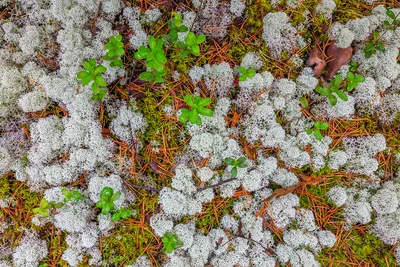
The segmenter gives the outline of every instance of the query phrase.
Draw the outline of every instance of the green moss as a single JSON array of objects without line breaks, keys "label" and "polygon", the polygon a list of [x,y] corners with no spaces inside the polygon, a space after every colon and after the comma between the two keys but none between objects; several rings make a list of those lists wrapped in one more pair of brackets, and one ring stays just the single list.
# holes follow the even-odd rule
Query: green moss
[{"label": "green moss", "polygon": [[392,266],[396,266],[396,261],[394,257],[390,252],[390,247],[382,242],[376,235],[367,233],[366,234],[360,233],[355,230],[352,230],[348,239],[348,243],[344,244],[344,246],[337,250],[331,252],[329,256],[324,252],[318,257],[322,264],[327,264],[330,266],[343,266],[344,262],[356,262],[360,264],[359,266],[378,266],[383,267]]},{"label": "green moss", "polygon": [[125,225],[122,225],[111,235],[107,237],[102,240],[103,259],[110,263],[116,258],[122,256],[124,260],[124,264],[134,263],[137,258],[142,255],[145,255],[151,246],[157,246],[158,242],[152,233],[151,235],[150,227],[146,224],[145,228],[141,227],[138,223],[129,223]]},{"label": "green moss", "polygon": [[2,199],[10,194],[10,184],[7,178],[7,176],[2,176],[0,179],[0,199]]},{"label": "green moss", "polygon": [[[234,200],[230,199],[229,199],[226,204],[221,207],[215,207],[215,203],[211,202],[204,205],[203,206],[203,210],[202,212],[196,221],[196,228],[204,230],[207,233],[210,229],[219,227],[219,223],[224,215],[227,214],[233,214],[233,208]],[[215,217],[215,212],[217,212],[218,216],[218,218]]]}]

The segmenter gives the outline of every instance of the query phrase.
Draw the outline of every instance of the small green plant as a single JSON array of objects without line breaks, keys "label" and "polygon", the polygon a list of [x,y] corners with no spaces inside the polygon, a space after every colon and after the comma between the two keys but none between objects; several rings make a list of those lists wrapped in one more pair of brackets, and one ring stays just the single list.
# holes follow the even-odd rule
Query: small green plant
[{"label": "small green plant", "polygon": [[172,20],[168,23],[168,26],[170,30],[168,34],[168,36],[172,41],[176,42],[178,39],[178,33],[180,32],[184,32],[188,31],[188,28],[184,25],[182,25],[182,15],[174,12],[172,12],[173,18],[172,16]]},{"label": "small green plant", "polygon": [[165,56],[165,52],[163,48],[164,41],[160,39],[155,39],[154,36],[149,36],[148,39],[149,49],[142,45],[139,49],[134,55],[136,59],[145,59],[145,62],[147,70],[146,72],[142,72],[139,76],[140,79],[150,82],[155,82],[159,83],[164,81],[163,77],[166,73],[166,71],[163,64],[167,62],[167,58]]},{"label": "small green plant", "polygon": [[184,48],[185,49],[181,51],[180,55],[181,57],[185,57],[190,53],[191,53],[196,56],[200,56],[200,47],[199,45],[204,42],[206,38],[204,34],[203,34],[196,36],[193,32],[189,32],[186,37],[185,40],[185,44],[181,42],[178,43],[178,45],[182,48]]},{"label": "small green plant", "polygon": [[120,209],[118,210],[114,213],[112,217],[112,221],[119,221],[121,219],[125,219],[132,215],[132,211],[127,209]]},{"label": "small green plant", "polygon": [[321,130],[325,130],[328,129],[329,125],[329,124],[325,122],[323,123],[319,121],[315,122],[314,121],[314,126],[306,131],[309,135],[313,133],[315,138],[320,141],[322,140],[323,136],[321,133]]},{"label": "small green plant", "polygon": [[359,64],[357,62],[353,61],[352,60],[349,64],[349,70],[352,72],[356,72],[358,69]]},{"label": "small green plant", "polygon": [[76,203],[81,200],[83,200],[83,197],[81,193],[77,190],[72,190],[70,191],[64,188],[63,187],[61,191],[64,196],[65,196],[64,201],[65,203],[71,200],[72,198],[74,201],[74,203]]},{"label": "small green plant", "polygon": [[366,58],[368,58],[372,57],[372,55],[376,54],[377,51],[384,53],[386,49],[385,48],[384,43],[380,41],[385,34],[390,30],[395,30],[398,26],[400,23],[400,19],[397,19],[400,14],[399,12],[396,16],[395,14],[392,10],[388,10],[387,9],[386,14],[391,20],[392,18],[392,23],[387,20],[383,24],[387,27],[385,31],[380,36],[379,32],[375,31],[373,34],[373,40],[368,41],[365,46],[364,49],[364,54]]},{"label": "small green plant", "polygon": [[240,67],[239,65],[238,70],[241,74],[239,77],[239,81],[245,81],[249,78],[251,78],[255,76],[255,70],[252,68],[247,69],[241,66]]},{"label": "small green plant", "polygon": [[47,267],[49,266],[45,263],[43,263],[38,266],[40,267]]},{"label": "small green plant", "polygon": [[97,207],[102,209],[102,213],[103,215],[107,215],[111,213],[114,209],[114,201],[118,200],[122,194],[119,192],[114,193],[114,190],[110,187],[104,187],[101,192],[100,195],[100,199],[96,204]]},{"label": "small green plant", "polygon": [[347,101],[348,99],[347,95],[342,91],[339,88],[342,82],[342,80],[341,76],[337,74],[331,81],[329,87],[322,87],[320,86],[316,88],[316,90],[319,94],[324,95],[328,97],[328,101],[332,107],[333,106],[337,104],[337,100],[336,96],[332,93],[336,93],[336,95],[344,101]]},{"label": "small green plant", "polygon": [[181,122],[185,122],[190,121],[190,123],[194,124],[201,125],[202,121],[200,116],[199,115],[199,114],[205,116],[213,116],[213,111],[210,109],[204,107],[208,106],[211,102],[211,98],[204,98],[202,99],[198,96],[193,97],[187,94],[188,95],[185,95],[184,99],[188,106],[191,107],[191,110],[184,108],[182,110],[179,119]]},{"label": "small green plant", "polygon": [[360,74],[355,75],[351,72],[347,72],[346,77],[348,82],[347,85],[346,90],[349,92],[353,91],[357,86],[360,83],[365,81],[365,77]]},{"label": "small green plant", "polygon": [[50,209],[54,209],[61,208],[64,204],[60,202],[58,203],[54,202],[56,201],[51,201],[49,202],[45,199],[43,198],[40,203],[39,206],[39,207],[33,209],[33,212],[37,214],[41,214],[47,217],[50,216],[50,212],[49,211]]},{"label": "small green plant", "polygon": [[85,86],[89,84],[89,83],[93,81],[92,86],[93,95],[92,98],[94,100],[103,100],[106,94],[106,89],[102,89],[98,86],[107,86],[105,79],[100,74],[106,72],[107,68],[102,65],[97,65],[96,61],[93,57],[87,61],[83,62],[83,66],[85,70],[78,72],[77,77],[81,82],[83,86]]},{"label": "small green plant", "polygon": [[109,42],[104,47],[108,50],[106,54],[103,58],[104,60],[111,61],[110,66],[113,67],[118,67],[122,68],[123,64],[122,60],[119,58],[125,54],[125,52],[123,48],[124,44],[122,41],[122,35],[118,34],[120,35],[114,36],[116,37],[112,36],[109,38]]},{"label": "small green plant", "polygon": [[184,245],[182,241],[179,240],[176,234],[172,234],[168,232],[166,232],[163,237],[162,240],[164,247],[165,251],[168,253],[172,253],[174,250],[175,249],[182,247]]},{"label": "small green plant", "polygon": [[227,158],[224,160],[227,165],[233,166],[232,170],[231,171],[231,176],[232,178],[236,178],[237,176],[237,168],[244,168],[247,166],[246,163],[246,158],[244,157],[240,157],[240,158],[235,160],[231,158]]}]

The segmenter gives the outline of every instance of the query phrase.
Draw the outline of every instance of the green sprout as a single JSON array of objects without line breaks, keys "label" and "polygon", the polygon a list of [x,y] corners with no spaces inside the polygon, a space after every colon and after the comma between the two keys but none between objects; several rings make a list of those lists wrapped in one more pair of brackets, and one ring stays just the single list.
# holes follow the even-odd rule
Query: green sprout
[{"label": "green sprout", "polygon": [[347,85],[346,89],[349,93],[350,92],[356,88],[358,84],[365,81],[365,77],[360,74],[355,75],[351,72],[347,72],[346,77],[348,82]]},{"label": "green sprout", "polygon": [[386,14],[392,21],[393,22],[389,22],[388,20],[384,21],[384,25],[388,27],[386,29],[381,36],[376,30],[373,34],[373,40],[368,41],[365,46],[364,49],[364,54],[366,58],[368,58],[372,57],[372,55],[376,54],[377,51],[384,53],[386,49],[385,48],[384,43],[380,41],[384,35],[389,31],[387,30],[395,30],[398,26],[400,23],[400,19],[397,19],[400,14],[399,12],[396,16],[395,14],[392,10],[388,10],[387,9]]},{"label": "green sprout", "polygon": [[163,47],[164,41],[160,39],[155,39],[154,36],[149,36],[148,39],[149,49],[142,45],[139,49],[135,54],[135,58],[140,60],[145,58],[146,62],[145,63],[148,71],[142,72],[139,76],[140,79],[150,82],[154,81],[155,82],[159,83],[164,81],[163,77],[166,73],[166,71],[163,64],[167,62],[167,58],[164,56],[165,52],[162,47]]},{"label": "green sprout", "polygon": [[365,46],[364,49],[364,54],[366,58],[368,58],[372,57],[372,55],[376,54],[377,51],[379,51],[383,53],[385,52],[385,47],[383,43],[378,40],[380,40],[382,36],[380,36],[379,32],[375,31],[373,34],[373,40],[368,41]]},{"label": "green sprout", "polygon": [[227,165],[233,166],[232,170],[231,171],[231,176],[232,178],[236,178],[237,176],[237,168],[244,168],[247,166],[246,163],[246,158],[244,157],[240,157],[240,158],[235,160],[231,158],[227,158],[224,160]]},{"label": "green sprout", "polygon": [[104,60],[111,61],[110,66],[113,67],[118,67],[122,68],[123,64],[121,59],[119,58],[125,54],[125,52],[123,48],[124,44],[122,41],[122,35],[118,34],[120,35],[114,36],[116,37],[112,36],[109,38],[109,42],[104,47],[108,50],[106,54],[103,58]]},{"label": "green sprout", "polygon": [[188,106],[191,107],[191,110],[184,108],[183,108],[180,116],[179,119],[181,122],[185,122],[190,121],[190,123],[194,124],[201,125],[202,121],[200,116],[199,115],[199,114],[205,116],[213,116],[213,111],[210,109],[204,107],[207,106],[211,103],[211,99],[209,98],[204,98],[202,99],[198,96],[193,97],[187,94],[188,95],[185,95],[184,99]]},{"label": "green sprout", "polygon": [[121,219],[125,219],[132,215],[132,211],[127,209],[120,209],[116,211],[112,216],[112,221],[119,221]]},{"label": "green sprout", "polygon": [[314,126],[306,131],[309,135],[313,133],[315,138],[320,141],[322,140],[323,136],[321,133],[321,130],[325,130],[328,129],[329,126],[328,123],[325,122],[323,123],[319,121],[315,122],[314,121]]},{"label": "green sprout", "polygon": [[206,38],[204,34],[203,34],[196,36],[193,32],[189,32],[186,37],[185,39],[185,43],[181,42],[177,42],[179,46],[184,49],[180,53],[180,57],[185,57],[191,53],[196,56],[200,56],[200,47],[199,45],[204,42]]},{"label": "green sprout", "polygon": [[93,94],[92,99],[95,100],[103,100],[106,94],[106,90],[100,88],[99,86],[107,86],[105,79],[99,74],[106,72],[107,68],[102,65],[97,65],[96,61],[93,57],[87,61],[83,62],[83,66],[85,70],[78,72],[77,77],[81,82],[83,86],[89,85],[88,84],[93,80],[92,87]]},{"label": "green sprout", "polygon": [[173,16],[171,21],[168,24],[168,26],[170,30],[168,34],[168,37],[175,42],[178,40],[178,33],[180,32],[184,32],[188,31],[188,28],[184,25],[182,25],[182,15],[178,13],[172,12]]},{"label": "green sprout", "polygon": [[74,203],[76,203],[81,200],[83,200],[83,197],[81,193],[77,190],[72,190],[70,191],[64,188],[63,187],[61,191],[64,196],[65,196],[64,201],[65,203],[71,200],[72,199],[74,199]]},{"label": "green sprout", "polygon": [[348,99],[347,95],[342,91],[339,88],[342,82],[342,80],[341,76],[337,74],[331,81],[329,87],[322,87],[320,86],[316,88],[316,90],[319,94],[324,95],[328,97],[328,101],[332,107],[333,106],[337,104],[337,99],[335,95],[333,95],[333,93],[337,93],[335,94],[344,101],[347,101]]},{"label": "green sprout", "polygon": [[56,201],[51,201],[49,202],[45,199],[43,198],[40,203],[39,206],[39,207],[33,209],[33,212],[37,214],[41,214],[45,216],[46,217],[50,216],[50,214],[49,210],[52,209],[61,208],[64,204],[60,202],[58,203],[54,202]]},{"label": "green sprout", "polygon": [[349,70],[352,72],[356,72],[358,68],[359,64],[355,61],[351,61],[349,64]]},{"label": "green sprout", "polygon": [[251,78],[255,76],[255,70],[252,68],[247,69],[241,66],[240,67],[239,65],[238,70],[241,74],[239,77],[239,81],[245,81],[248,79],[246,78]]},{"label": "green sprout", "polygon": [[182,241],[179,240],[176,234],[172,234],[168,232],[166,232],[163,237],[162,240],[164,247],[165,251],[168,253],[172,253],[174,250],[175,249],[182,247],[184,245]]},{"label": "green sprout", "polygon": [[101,192],[100,195],[100,199],[96,204],[97,207],[102,209],[102,212],[100,212],[104,215],[107,215],[113,211],[114,209],[114,201],[118,200],[120,198],[121,194],[120,192],[114,193],[114,190],[110,187],[104,187]]}]

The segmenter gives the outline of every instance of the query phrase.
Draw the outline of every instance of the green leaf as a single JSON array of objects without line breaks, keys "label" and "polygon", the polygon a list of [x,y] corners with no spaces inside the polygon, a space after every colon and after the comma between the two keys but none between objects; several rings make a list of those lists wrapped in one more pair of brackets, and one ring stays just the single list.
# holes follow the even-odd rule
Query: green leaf
[{"label": "green leaf", "polygon": [[240,66],[239,65],[238,70],[241,74],[246,74],[247,72],[247,71],[244,67]]},{"label": "green leaf", "polygon": [[210,117],[213,116],[213,111],[210,109],[202,107],[198,107],[197,109],[199,114],[201,114],[201,115]]},{"label": "green leaf", "polygon": [[153,78],[153,73],[151,72],[142,72],[141,74],[140,72],[139,78],[146,81],[151,82]]},{"label": "green leaf", "polygon": [[328,102],[329,102],[331,106],[335,106],[337,102],[337,99],[333,94],[329,94],[328,97]]},{"label": "green leaf", "polygon": [[245,168],[246,166],[246,158],[244,157],[240,157],[237,161],[238,165],[237,166],[241,168]]},{"label": "green leaf", "polygon": [[316,90],[319,94],[323,95],[327,95],[331,94],[331,89],[327,87],[320,87],[320,86],[316,88]]},{"label": "green leaf", "polygon": [[107,85],[104,78],[101,76],[96,76],[95,79],[96,84],[100,85],[101,86],[107,86]]},{"label": "green leaf", "polygon": [[234,160],[231,158],[225,158],[224,160],[226,164],[233,166],[234,164]]},{"label": "green leaf", "polygon": [[390,26],[390,22],[388,21],[384,21],[384,25],[386,26]]},{"label": "green leaf", "polygon": [[152,37],[151,34],[148,38],[148,42],[150,49],[154,51],[156,47],[156,41],[153,35]]},{"label": "green leaf", "polygon": [[252,68],[251,68],[247,70],[247,76],[251,78],[255,76],[255,70]]},{"label": "green leaf", "polygon": [[112,215],[112,221],[116,222],[117,221],[121,219],[119,218],[121,218],[119,213],[116,213]]},{"label": "green leaf", "polygon": [[103,73],[107,71],[106,67],[102,65],[98,65],[95,69],[94,73],[96,74]]},{"label": "green leaf", "polygon": [[337,74],[337,76],[336,74],[333,80],[333,85],[337,87],[339,87],[342,81],[342,77],[341,76]]},{"label": "green leaf", "polygon": [[313,131],[311,130],[313,129],[308,129],[307,128],[306,133],[310,135]]},{"label": "green leaf", "polygon": [[192,110],[190,115],[189,119],[192,124],[198,124],[199,115],[198,114],[197,110]]},{"label": "green leaf", "polygon": [[178,38],[178,31],[174,29],[172,30],[168,33],[168,35],[172,40],[176,41]]},{"label": "green leaf", "polygon": [[194,45],[192,44],[196,44],[195,43],[196,38],[194,33],[193,32],[189,32],[185,39],[186,44],[189,46]]},{"label": "green leaf", "polygon": [[101,200],[100,200],[96,203],[96,207],[101,208],[103,208],[106,202]]},{"label": "green leaf", "polygon": [[161,50],[155,54],[155,59],[160,62],[165,63],[167,62],[167,58],[165,57],[164,52],[165,51]]},{"label": "green leaf", "polygon": [[321,124],[320,128],[321,130],[325,130],[328,129],[329,125],[329,124],[325,122]]},{"label": "green leaf", "polygon": [[387,10],[386,13],[386,15],[390,18],[394,20],[396,16],[395,17],[395,13],[391,10]]},{"label": "green leaf", "polygon": [[47,200],[43,198],[40,203],[39,207],[45,209],[49,207],[49,204]]},{"label": "green leaf", "polygon": [[209,98],[204,98],[200,100],[198,104],[198,105],[203,107],[207,106],[211,103],[211,99]]},{"label": "green leaf", "polygon": [[202,35],[197,36],[196,40],[196,44],[200,44],[205,41],[206,37],[204,34],[200,34]]},{"label": "green leaf", "polygon": [[338,95],[338,97],[344,101],[348,101],[348,96],[342,91],[338,90],[334,92]]},{"label": "green leaf", "polygon": [[144,45],[140,46],[138,51],[134,54],[134,57],[137,59],[143,59],[147,58],[148,53],[149,55],[150,50],[144,46],[142,46]]},{"label": "green leaf", "polygon": [[347,72],[346,77],[349,81],[356,79],[355,78],[354,74],[351,72]]},{"label": "green leaf", "polygon": [[103,200],[107,200],[111,199],[111,198],[113,195],[114,194],[114,190],[110,187],[104,187],[101,192],[100,194],[100,198]]},{"label": "green leaf", "polygon": [[317,140],[321,141],[323,137],[320,131],[321,130],[316,129],[312,132],[314,132],[314,135]]},{"label": "green leaf", "polygon": [[232,168],[231,173],[231,178],[236,178],[237,176],[237,167],[236,166]]},{"label": "green leaf", "polygon": [[77,75],[78,79],[80,79],[83,86],[85,86],[89,84],[92,80],[92,76],[88,72],[84,71],[79,71]]},{"label": "green leaf", "polygon": [[118,200],[121,196],[121,192],[119,192],[115,193],[112,197],[111,200],[114,201]]},{"label": "green leaf", "polygon": [[355,78],[355,81],[358,83],[364,82],[365,81],[365,77],[359,74],[357,74]]},{"label": "green leaf", "polygon": [[182,25],[178,27],[180,28],[177,29],[178,32],[184,32],[188,31],[188,30],[187,26]]},{"label": "green leaf", "polygon": [[369,52],[374,50],[375,48],[374,43],[372,42],[368,42],[364,48],[364,52]]},{"label": "green leaf", "polygon": [[314,128],[316,129],[320,129],[321,124],[322,123],[318,121],[314,123]]},{"label": "green leaf", "polygon": [[191,48],[192,54],[196,56],[200,56],[200,49],[199,45],[195,44],[191,46]]},{"label": "green leaf", "polygon": [[193,97],[191,95],[187,94],[184,96],[184,99],[187,105],[188,105],[193,108],[195,107],[195,105],[193,101]]},{"label": "green leaf", "polygon": [[373,38],[375,42],[376,41],[380,38],[380,36],[379,32],[375,31],[373,34]]},{"label": "green leaf", "polygon": [[60,202],[55,204],[54,203],[54,208],[59,208],[63,207],[64,204]]},{"label": "green leaf", "polygon": [[111,206],[107,203],[103,206],[101,214],[102,213],[104,215],[108,215],[111,211],[112,210]]},{"label": "green leaf", "polygon": [[349,82],[347,85],[346,91],[347,90],[349,92],[350,92],[356,88],[357,84],[357,82],[355,81],[351,81],[353,82]]},{"label": "green leaf", "polygon": [[300,103],[303,108],[307,108],[308,106],[308,102],[307,98],[303,97],[300,97],[299,99]]},{"label": "green leaf", "polygon": [[124,49],[122,48],[117,48],[116,50],[116,54],[120,56],[124,55],[125,53]]},{"label": "green leaf", "polygon": [[238,80],[243,82],[244,81],[248,80],[247,79],[247,75],[245,74],[243,74],[239,76]]},{"label": "green leaf", "polygon": [[382,42],[378,42],[376,48],[376,49],[382,53],[386,52],[385,51],[385,47],[383,43]]}]

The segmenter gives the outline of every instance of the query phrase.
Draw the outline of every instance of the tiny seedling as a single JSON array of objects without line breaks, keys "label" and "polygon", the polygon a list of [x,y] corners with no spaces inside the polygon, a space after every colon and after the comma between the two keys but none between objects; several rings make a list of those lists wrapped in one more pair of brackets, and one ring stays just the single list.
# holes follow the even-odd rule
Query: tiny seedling
[{"label": "tiny seedling", "polygon": [[325,130],[328,129],[329,126],[328,123],[325,122],[323,123],[319,121],[315,122],[314,121],[314,126],[306,131],[309,135],[313,133],[315,138],[320,141],[322,140],[323,136],[321,133],[321,130]]},{"label": "tiny seedling", "polygon": [[380,41],[385,34],[390,30],[395,30],[400,24],[400,19],[398,19],[398,18],[400,14],[399,12],[396,16],[395,14],[392,10],[388,10],[387,9],[386,14],[392,21],[391,23],[389,20],[384,21],[384,25],[388,28],[384,31],[381,36],[376,30],[373,34],[373,40],[368,41],[365,46],[364,49],[364,54],[366,58],[368,58],[372,57],[372,55],[376,54],[377,51],[384,53],[386,49],[385,48],[384,43]]},{"label": "tiny seedling", "polygon": [[176,249],[181,247],[185,244],[183,242],[179,240],[176,234],[172,234],[168,232],[166,232],[163,237],[162,240],[164,247],[164,248],[167,253],[171,253]]},{"label": "tiny seedling", "polygon": [[112,221],[119,221],[121,219],[125,219],[132,215],[132,211],[127,209],[120,209],[118,210],[114,213],[112,217]]},{"label": "tiny seedling", "polygon": [[349,70],[352,72],[356,72],[358,70],[359,64],[357,62],[353,61],[352,60],[349,64]]},{"label": "tiny seedling", "polygon": [[189,32],[185,38],[186,48],[184,43],[180,42],[178,44],[181,48],[185,48],[180,54],[181,57],[185,57],[190,53],[191,53],[196,56],[200,56],[200,47],[199,45],[204,42],[206,38],[204,34],[203,34],[196,36],[193,32]]},{"label": "tiny seedling", "polygon": [[56,201],[51,201],[49,202],[45,199],[43,198],[40,203],[39,206],[39,207],[33,209],[33,212],[39,214],[41,214],[47,217],[51,215],[50,214],[49,210],[52,209],[61,208],[64,204],[60,202],[58,203],[54,202]]},{"label": "tiny seedling", "polygon": [[332,93],[336,93],[336,95],[344,101],[347,101],[348,99],[347,95],[342,91],[339,88],[342,82],[342,80],[341,76],[337,74],[331,81],[329,87],[322,87],[320,86],[316,88],[316,90],[319,94],[324,95],[328,97],[328,101],[332,107],[333,106],[337,104],[337,100],[336,96]]},{"label": "tiny seedling", "polygon": [[241,74],[239,77],[239,81],[245,81],[249,78],[251,78],[255,76],[255,70],[252,68],[247,69],[241,66],[240,67],[239,65],[238,70]]},{"label": "tiny seedling", "polygon": [[172,41],[176,42],[178,39],[178,33],[180,32],[184,32],[188,31],[188,28],[184,25],[182,25],[182,15],[178,13],[172,12],[173,16],[171,21],[168,24],[168,26],[170,30],[168,34],[168,36]]},{"label": "tiny seedling", "polygon": [[98,86],[107,86],[105,79],[99,74],[106,72],[107,68],[102,65],[97,65],[96,60],[93,58],[87,61],[83,62],[83,66],[85,70],[78,72],[77,77],[81,82],[83,86],[89,85],[88,84],[93,80],[92,87],[93,94],[92,99],[95,100],[103,100],[106,94],[106,89],[102,89]]},{"label": "tiny seedling", "polygon": [[351,72],[347,72],[346,77],[348,82],[347,85],[346,90],[349,92],[353,91],[357,86],[360,83],[365,81],[365,77],[360,74],[355,75]]},{"label": "tiny seedling", "polygon": [[116,37],[112,36],[109,38],[109,42],[104,47],[108,50],[106,54],[103,58],[104,60],[111,61],[110,66],[113,67],[118,67],[122,68],[123,64],[121,59],[119,58],[125,54],[125,52],[123,48],[124,45],[122,41],[122,35],[118,34],[120,35],[114,36]]},{"label": "tiny seedling", "polygon": [[364,49],[364,54],[366,58],[368,58],[372,57],[372,55],[376,54],[377,51],[379,51],[383,53],[385,52],[385,47],[384,45],[380,40],[382,36],[378,33],[380,32],[375,31],[373,34],[373,40],[368,41],[365,46]]},{"label": "tiny seedling", "polygon": [[64,201],[65,203],[71,200],[72,198],[74,201],[74,203],[76,203],[81,200],[83,200],[83,197],[81,193],[77,190],[72,190],[70,191],[64,188],[63,187],[61,191],[64,196],[65,196]]},{"label": "tiny seedling", "polygon": [[160,39],[155,39],[154,36],[149,36],[148,39],[149,49],[144,46],[140,46],[138,51],[134,55],[136,59],[146,59],[146,64],[147,70],[146,72],[142,72],[139,76],[140,79],[150,82],[154,81],[155,82],[162,82],[164,81],[163,77],[166,73],[165,69],[163,64],[167,62],[167,58],[164,56],[165,52],[162,47],[163,47],[164,41]]},{"label": "tiny seedling", "polygon": [[191,107],[191,110],[184,108],[182,110],[179,119],[181,122],[185,122],[190,121],[190,123],[194,124],[201,125],[202,121],[200,116],[199,115],[199,114],[205,116],[213,116],[213,111],[210,109],[204,107],[208,106],[211,102],[211,98],[204,98],[202,99],[198,96],[193,97],[187,94],[184,98],[185,101],[188,106]]},{"label": "tiny seedling", "polygon": [[240,158],[235,160],[231,158],[227,158],[224,160],[227,165],[233,166],[232,170],[231,171],[231,176],[232,178],[236,178],[237,176],[237,168],[244,168],[247,166],[246,163],[246,158],[244,157],[240,157]]},{"label": "tiny seedling", "polygon": [[97,207],[102,209],[102,213],[103,215],[107,215],[113,211],[114,209],[114,201],[118,200],[122,194],[119,192],[114,193],[114,190],[110,187],[104,187],[101,192],[100,195],[100,199],[96,204]]}]

